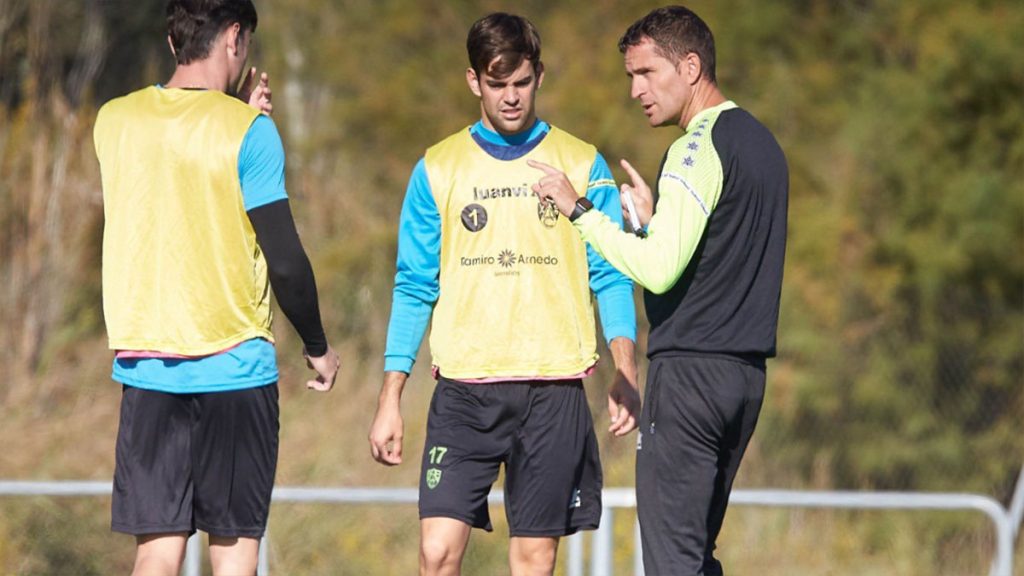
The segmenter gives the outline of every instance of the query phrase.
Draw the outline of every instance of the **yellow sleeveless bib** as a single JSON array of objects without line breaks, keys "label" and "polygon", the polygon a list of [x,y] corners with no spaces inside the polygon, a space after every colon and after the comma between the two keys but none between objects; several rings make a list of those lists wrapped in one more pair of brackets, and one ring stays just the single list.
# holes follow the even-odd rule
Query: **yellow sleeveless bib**
[{"label": "yellow sleeveless bib", "polygon": [[585,193],[597,149],[552,126],[542,142],[525,156],[509,161],[496,160],[479,147],[466,129],[427,149],[425,167],[441,219],[440,295],[434,311],[430,340],[433,362],[445,377],[456,379],[546,377],[566,377],[582,373],[597,361],[594,316],[591,300],[585,246],[570,223],[553,208],[542,205],[530,188],[543,174],[527,165],[528,158],[545,162],[565,171],[578,192]]},{"label": "yellow sleeveless bib", "polygon": [[193,356],[212,354],[257,336],[272,340],[270,294],[265,261],[244,208],[238,172],[238,157],[244,136],[259,112],[234,98],[217,91],[194,91],[149,87],[109,102],[99,111],[93,135],[101,170],[105,215],[102,274],[104,312],[110,348],[121,350],[149,350]]}]

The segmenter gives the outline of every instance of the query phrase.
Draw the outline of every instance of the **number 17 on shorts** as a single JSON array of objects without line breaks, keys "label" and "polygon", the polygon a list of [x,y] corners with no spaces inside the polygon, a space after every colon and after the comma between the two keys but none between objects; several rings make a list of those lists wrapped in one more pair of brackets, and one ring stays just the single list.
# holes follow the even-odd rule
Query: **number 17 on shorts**
[{"label": "number 17 on shorts", "polygon": [[429,460],[431,467],[426,469],[425,474],[425,479],[427,487],[432,490],[438,486],[442,477],[442,470],[433,466],[440,465],[449,448],[435,445],[428,450]]}]

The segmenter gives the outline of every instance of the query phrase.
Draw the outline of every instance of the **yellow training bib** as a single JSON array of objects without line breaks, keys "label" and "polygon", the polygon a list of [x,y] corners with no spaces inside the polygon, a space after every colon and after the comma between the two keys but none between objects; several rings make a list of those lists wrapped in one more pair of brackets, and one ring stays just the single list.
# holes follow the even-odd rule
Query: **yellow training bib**
[{"label": "yellow training bib", "polygon": [[215,353],[257,336],[272,340],[270,294],[265,261],[244,208],[238,172],[238,157],[246,132],[259,112],[222,92],[149,87],[109,102],[100,110],[93,135],[101,170],[105,215],[102,267],[104,313],[111,349],[148,350],[193,356]]},{"label": "yellow training bib", "polygon": [[585,245],[568,220],[553,207],[540,203],[531,187],[543,174],[526,163],[531,158],[563,169],[577,190],[585,193],[596,154],[596,148],[552,126],[540,144],[521,158],[500,161],[486,153],[473,139],[469,130],[463,130],[427,150],[425,168],[441,218],[440,296],[434,310],[430,341],[433,362],[445,377],[458,379],[545,377],[567,377],[583,373],[597,361],[594,315],[591,301]]}]

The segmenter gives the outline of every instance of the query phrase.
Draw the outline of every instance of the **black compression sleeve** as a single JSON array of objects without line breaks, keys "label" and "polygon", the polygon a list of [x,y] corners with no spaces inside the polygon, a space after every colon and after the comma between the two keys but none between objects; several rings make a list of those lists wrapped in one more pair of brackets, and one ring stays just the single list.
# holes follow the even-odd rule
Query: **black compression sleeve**
[{"label": "black compression sleeve", "polygon": [[327,352],[327,343],[319,312],[317,288],[312,268],[297,233],[287,199],[260,206],[247,212],[267,263],[269,279],[280,308],[299,334],[309,355],[315,357],[321,356]]}]

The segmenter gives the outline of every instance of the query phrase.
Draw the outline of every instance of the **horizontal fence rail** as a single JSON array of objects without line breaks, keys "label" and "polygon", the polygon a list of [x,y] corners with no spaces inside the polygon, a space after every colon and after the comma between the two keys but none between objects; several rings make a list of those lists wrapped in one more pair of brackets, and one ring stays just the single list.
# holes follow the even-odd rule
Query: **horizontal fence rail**
[{"label": "horizontal fence rail", "polygon": [[[752,506],[851,509],[951,510],[973,510],[983,513],[993,521],[996,533],[996,550],[991,571],[992,576],[1012,576],[1013,543],[1020,524],[1024,498],[1024,469],[1022,471],[1010,510],[1005,509],[995,500],[987,496],[963,493],[864,492],[844,491],[733,490],[729,505]],[[388,488],[279,487],[274,489],[272,498],[276,502],[342,504],[416,504],[418,497],[418,489]],[[634,488],[608,488],[603,491],[603,508],[600,528],[593,533],[590,564],[592,576],[610,576],[612,572],[612,556],[613,548],[612,526],[615,508],[636,508],[636,498]],[[112,491],[112,483],[95,481],[0,481],[0,496],[109,496]],[[582,533],[567,538],[568,576],[584,576],[584,566]],[[189,539],[183,572],[185,576],[200,576],[200,541],[196,536]],[[634,526],[634,572],[639,576],[643,574],[639,540],[639,525]],[[260,546],[259,576],[269,575],[269,564],[265,546]],[[487,500],[493,505],[503,504],[503,493],[495,490]]]}]

